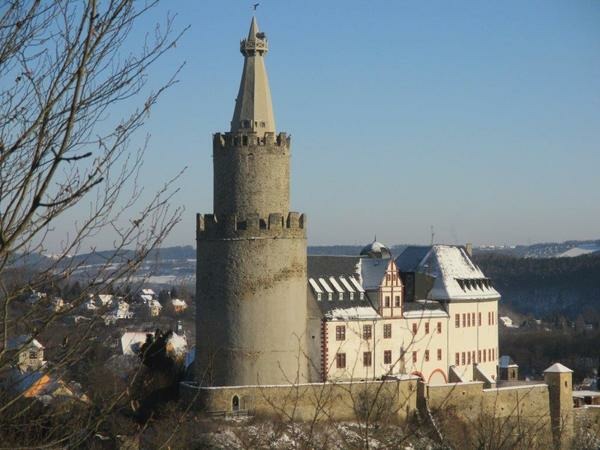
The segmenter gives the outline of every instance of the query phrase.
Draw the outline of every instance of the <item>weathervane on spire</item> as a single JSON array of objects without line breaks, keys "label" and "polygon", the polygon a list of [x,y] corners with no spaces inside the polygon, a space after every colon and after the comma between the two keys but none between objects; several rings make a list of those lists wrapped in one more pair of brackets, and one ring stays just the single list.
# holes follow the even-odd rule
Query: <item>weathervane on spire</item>
[{"label": "weathervane on spire", "polygon": [[259,3],[254,3],[253,6],[253,10],[256,11],[258,6],[261,4]]}]

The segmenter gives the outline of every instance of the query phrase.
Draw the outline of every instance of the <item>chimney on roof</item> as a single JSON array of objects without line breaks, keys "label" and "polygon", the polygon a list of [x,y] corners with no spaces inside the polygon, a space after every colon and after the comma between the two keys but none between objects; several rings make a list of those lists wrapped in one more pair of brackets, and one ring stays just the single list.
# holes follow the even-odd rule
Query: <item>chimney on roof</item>
[{"label": "chimney on roof", "polygon": [[466,243],[465,245],[465,249],[469,257],[471,257],[473,256],[473,252],[472,243]]}]

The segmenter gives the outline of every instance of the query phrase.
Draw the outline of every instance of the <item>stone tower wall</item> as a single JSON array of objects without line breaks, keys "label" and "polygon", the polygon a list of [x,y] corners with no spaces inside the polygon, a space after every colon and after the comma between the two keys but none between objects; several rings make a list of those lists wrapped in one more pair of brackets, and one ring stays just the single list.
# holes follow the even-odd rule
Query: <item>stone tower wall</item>
[{"label": "stone tower wall", "polygon": [[196,379],[203,385],[214,386],[267,385],[306,382],[308,365],[303,355],[306,350],[306,244],[304,215],[289,213],[286,217],[279,213],[273,213],[266,217],[261,217],[257,214],[249,214],[247,219],[238,221],[236,215],[197,215],[197,290],[198,294],[197,315]]},{"label": "stone tower wall", "polygon": [[285,215],[289,212],[289,173],[290,139],[284,132],[276,136],[272,133],[265,133],[264,137],[260,137],[255,133],[216,133],[213,138],[214,190],[214,199],[215,215],[237,214],[238,218],[245,218],[250,214],[258,213],[261,217],[268,217],[269,213],[275,212]]}]

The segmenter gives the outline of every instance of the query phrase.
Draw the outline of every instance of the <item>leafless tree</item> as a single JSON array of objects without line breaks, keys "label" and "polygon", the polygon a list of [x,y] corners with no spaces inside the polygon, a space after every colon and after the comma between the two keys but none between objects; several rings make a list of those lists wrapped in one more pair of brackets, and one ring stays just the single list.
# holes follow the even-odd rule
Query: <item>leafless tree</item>
[{"label": "leafless tree", "polygon": [[[158,246],[180,218],[182,210],[169,204],[177,188],[169,180],[148,200],[142,202],[142,187],[137,180],[147,142],[139,148],[131,149],[133,135],[140,132],[151,110],[163,92],[176,83],[181,65],[157,89],[150,91],[147,85],[149,70],[166,51],[175,46],[183,31],[173,31],[173,17],[167,17],[164,23],[146,31],[143,42],[130,42],[137,25],[158,1],[108,0],[102,3],[95,0],[6,0],[0,7],[0,208],[0,373],[10,370],[20,349],[11,347],[11,339],[23,334],[30,337],[19,348],[24,348],[78,308],[88,295],[103,292],[131,277],[149,252]],[[54,427],[56,421],[46,420],[37,424],[40,438],[24,445],[49,446],[68,443],[73,446],[93,436],[111,411],[127,394],[126,389],[116,393],[104,403],[84,410],[76,428]],[[51,309],[47,303],[26,304],[23,300],[32,291],[66,282],[89,261],[69,256],[83,252],[100,261],[77,297],[64,309]],[[96,320],[91,320],[63,340],[45,374],[60,379],[65,370],[86,356],[89,342],[95,338]],[[33,408],[19,392],[8,396],[7,390],[0,405],[3,436],[22,425],[23,419]],[[32,261],[32,256],[50,250],[55,254],[41,266],[24,274],[16,268]],[[95,253],[92,240],[102,232],[114,236],[111,252]],[[65,224],[74,210],[85,213],[62,238],[57,238],[57,223]],[[1,445],[18,445],[5,440]]]}]

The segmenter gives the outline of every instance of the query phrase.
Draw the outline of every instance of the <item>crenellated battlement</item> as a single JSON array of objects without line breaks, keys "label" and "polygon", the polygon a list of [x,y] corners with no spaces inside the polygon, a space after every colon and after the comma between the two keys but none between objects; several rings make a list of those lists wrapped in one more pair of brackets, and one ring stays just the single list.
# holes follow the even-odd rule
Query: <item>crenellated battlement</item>
[{"label": "crenellated battlement", "polygon": [[254,238],[270,237],[277,238],[305,238],[306,234],[306,215],[296,212],[290,212],[285,216],[280,213],[272,213],[265,217],[260,217],[259,214],[250,214],[245,218],[241,220],[234,214],[223,214],[218,217],[214,214],[197,214],[197,239]]},{"label": "crenellated battlement", "polygon": [[215,133],[213,136],[213,149],[222,149],[252,146],[277,147],[285,149],[289,149],[291,142],[291,136],[284,132],[278,133],[276,136],[275,133],[268,132],[261,136],[260,134],[253,132],[237,132]]}]

